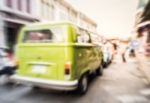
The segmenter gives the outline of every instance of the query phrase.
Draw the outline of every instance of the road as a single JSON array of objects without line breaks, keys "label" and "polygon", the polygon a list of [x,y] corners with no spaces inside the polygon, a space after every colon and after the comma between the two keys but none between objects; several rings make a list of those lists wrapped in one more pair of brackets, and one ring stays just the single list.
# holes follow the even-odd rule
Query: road
[{"label": "road", "polygon": [[104,70],[104,74],[102,77],[92,78],[90,84],[89,89],[86,95],[81,96],[74,92],[53,91],[45,89],[35,90],[30,87],[28,87],[21,85],[1,85],[0,88],[0,103],[150,103],[150,87],[147,82],[147,81],[141,73],[137,68],[137,64],[136,61],[129,62],[125,63],[119,62],[115,62],[111,64],[108,68]]}]

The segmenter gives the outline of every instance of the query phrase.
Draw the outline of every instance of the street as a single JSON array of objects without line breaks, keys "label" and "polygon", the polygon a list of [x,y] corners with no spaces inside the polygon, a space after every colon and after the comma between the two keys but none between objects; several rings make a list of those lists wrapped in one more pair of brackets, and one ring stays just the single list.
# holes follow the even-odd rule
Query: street
[{"label": "street", "polygon": [[[93,0],[95,1],[87,0],[11,0],[0,0],[0,103],[150,103],[150,0]],[[66,91],[69,90],[73,90],[76,89],[79,91]]]},{"label": "street", "polygon": [[76,93],[75,91],[71,92],[57,91],[53,91],[45,89],[34,90],[33,88],[20,85],[1,85],[0,90],[0,103],[150,103],[150,89],[146,79],[144,77],[141,73],[137,68],[137,62],[132,60],[131,60],[126,63],[118,62],[114,62],[106,69],[104,69],[104,74],[102,77],[98,77],[91,79],[89,89],[86,95],[81,96]]}]

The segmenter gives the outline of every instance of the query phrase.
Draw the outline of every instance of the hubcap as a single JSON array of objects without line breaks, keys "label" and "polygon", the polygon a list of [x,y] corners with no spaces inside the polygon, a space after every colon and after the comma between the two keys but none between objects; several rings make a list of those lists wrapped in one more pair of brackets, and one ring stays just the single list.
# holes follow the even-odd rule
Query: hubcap
[{"label": "hubcap", "polygon": [[84,76],[82,81],[83,91],[86,91],[87,87],[87,78]]}]

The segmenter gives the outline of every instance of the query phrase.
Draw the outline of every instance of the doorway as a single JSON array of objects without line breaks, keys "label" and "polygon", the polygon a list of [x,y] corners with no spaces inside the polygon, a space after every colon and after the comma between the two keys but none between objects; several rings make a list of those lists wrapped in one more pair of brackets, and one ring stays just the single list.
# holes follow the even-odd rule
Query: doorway
[{"label": "doorway", "polygon": [[18,33],[20,29],[20,28],[24,25],[10,22],[5,22],[5,31],[6,37],[5,35],[6,39],[6,44],[12,52],[14,52],[15,46],[17,41]]}]

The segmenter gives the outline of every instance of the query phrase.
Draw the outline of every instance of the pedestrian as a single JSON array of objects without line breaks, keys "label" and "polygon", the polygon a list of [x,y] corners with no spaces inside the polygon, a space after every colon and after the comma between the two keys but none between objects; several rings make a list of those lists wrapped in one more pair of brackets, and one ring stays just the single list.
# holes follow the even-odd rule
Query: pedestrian
[{"label": "pedestrian", "polygon": [[117,51],[118,47],[116,43],[112,43],[112,59],[114,59],[114,58],[117,53]]},{"label": "pedestrian", "polygon": [[9,76],[13,74],[14,74],[16,67],[15,66],[13,67],[7,66],[3,68],[0,70],[0,76],[4,75],[8,75]]},{"label": "pedestrian", "polygon": [[120,45],[120,54],[123,62],[125,63],[127,61],[126,58],[126,52],[128,48],[126,44],[122,43]]},{"label": "pedestrian", "polygon": [[135,50],[132,48],[130,51],[129,57],[130,56],[131,57],[135,57],[136,55],[135,54]]},{"label": "pedestrian", "polygon": [[14,74],[16,69],[17,69],[17,63],[14,55],[12,51],[10,50],[8,50],[6,54],[4,59],[2,59],[1,64],[0,72],[0,76],[5,75],[10,75]]},{"label": "pedestrian", "polygon": [[126,62],[125,53],[124,51],[121,55],[122,55],[122,61],[125,62]]},{"label": "pedestrian", "polygon": [[115,51],[116,50],[117,52],[118,46],[116,43],[113,43],[113,47]]}]

